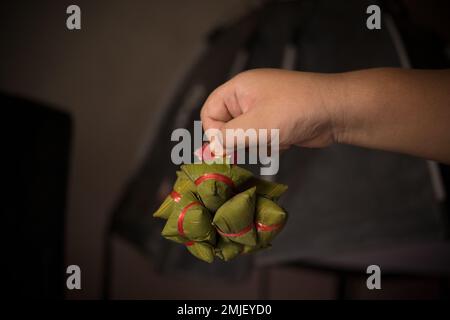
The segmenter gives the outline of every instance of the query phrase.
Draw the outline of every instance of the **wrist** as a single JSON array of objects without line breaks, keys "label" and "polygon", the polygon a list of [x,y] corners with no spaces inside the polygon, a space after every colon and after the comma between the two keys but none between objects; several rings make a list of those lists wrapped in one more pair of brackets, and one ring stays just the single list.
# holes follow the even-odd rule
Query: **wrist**
[{"label": "wrist", "polygon": [[321,94],[323,107],[324,107],[328,115],[333,143],[348,143],[349,137],[349,122],[351,117],[349,113],[350,109],[349,104],[352,100],[350,96],[351,91],[348,77],[346,73],[340,73],[338,74],[333,74],[325,75],[325,81],[322,82],[325,84],[321,86],[322,90]]}]

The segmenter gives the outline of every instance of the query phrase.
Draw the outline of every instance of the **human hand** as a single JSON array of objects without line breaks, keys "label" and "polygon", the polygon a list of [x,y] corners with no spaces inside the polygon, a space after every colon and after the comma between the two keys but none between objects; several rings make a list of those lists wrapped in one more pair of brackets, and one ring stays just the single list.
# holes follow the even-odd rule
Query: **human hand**
[{"label": "human hand", "polygon": [[205,131],[212,128],[221,130],[225,139],[225,129],[279,129],[279,149],[284,150],[293,145],[297,145],[305,147],[325,147],[335,142],[335,114],[336,110],[329,101],[335,92],[332,85],[338,75],[328,75],[272,69],[256,69],[241,73],[219,87],[210,94],[201,111],[201,118]]}]

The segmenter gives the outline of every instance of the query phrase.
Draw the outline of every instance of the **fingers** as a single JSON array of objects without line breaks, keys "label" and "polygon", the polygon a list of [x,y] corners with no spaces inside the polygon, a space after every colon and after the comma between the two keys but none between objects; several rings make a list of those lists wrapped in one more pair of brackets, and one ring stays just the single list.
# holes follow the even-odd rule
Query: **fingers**
[{"label": "fingers", "polygon": [[[261,143],[260,138],[263,133],[259,129],[267,129],[262,119],[258,117],[257,111],[254,109],[246,113],[240,115],[227,122],[221,127],[220,132],[221,133],[220,140],[215,139],[212,148],[215,148],[215,152],[221,152],[216,148],[222,148],[226,154],[231,154],[234,150],[257,146]],[[263,135],[265,143],[270,143],[270,136],[265,136]]]},{"label": "fingers", "polygon": [[201,118],[205,130],[212,128],[218,129],[225,123],[237,117],[243,113],[236,95],[236,89],[235,91],[236,84],[234,80],[230,80],[213,91],[209,96],[203,106],[201,112]]},{"label": "fingers", "polygon": [[222,94],[220,93],[221,87],[219,87],[210,94],[203,106],[201,110],[201,118],[205,131],[211,128],[220,129],[225,123],[233,118],[229,112]]},{"label": "fingers", "polygon": [[[270,122],[274,115],[265,111],[254,109],[248,109],[244,114],[243,109],[238,100],[235,89],[237,84],[231,80],[218,88],[211,93],[201,110],[201,118],[206,135],[211,143],[210,148],[216,155],[231,154],[233,150],[258,145],[259,134],[258,129],[267,129],[271,127]],[[265,140],[270,144],[270,135]]]}]

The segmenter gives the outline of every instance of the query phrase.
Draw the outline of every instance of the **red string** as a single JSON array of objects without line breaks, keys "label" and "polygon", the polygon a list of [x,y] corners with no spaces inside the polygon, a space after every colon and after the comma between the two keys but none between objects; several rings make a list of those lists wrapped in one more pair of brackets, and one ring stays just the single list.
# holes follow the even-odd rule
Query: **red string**
[{"label": "red string", "polygon": [[195,183],[197,186],[207,180],[214,180],[223,182],[228,185],[232,188],[234,188],[234,184],[232,180],[228,177],[224,175],[216,173],[208,173],[201,176],[195,180]]},{"label": "red string", "polygon": [[190,246],[194,245],[195,242],[193,241],[189,241],[184,243],[186,246]]},{"label": "red string", "polygon": [[245,228],[237,233],[225,233],[220,230],[217,228],[218,233],[222,235],[222,236],[229,237],[238,237],[243,235],[247,233],[252,230],[253,226],[253,224],[251,224]]},{"label": "red string", "polygon": [[263,224],[259,222],[257,222],[256,225],[258,231],[266,231],[264,232],[274,231],[278,229],[282,226],[282,224],[266,225]]},{"label": "red string", "polygon": [[[209,148],[210,144],[210,143],[207,142],[203,144],[201,148],[197,149],[194,153],[201,161],[205,161],[203,160],[210,161],[215,159],[216,157],[215,153]],[[232,162],[234,165],[237,164],[237,151],[235,150],[232,155],[233,162]],[[227,157],[227,156],[226,152],[223,156],[224,158]]]},{"label": "red string", "polygon": [[170,193],[170,197],[176,202],[179,202],[180,201],[182,196],[181,195],[181,194],[177,192],[175,190]]},{"label": "red string", "polygon": [[178,218],[178,231],[181,236],[185,236],[185,234],[183,228],[183,223],[186,212],[192,207],[196,205],[201,205],[201,203],[197,201],[193,201],[195,202],[192,202],[182,209],[182,210]]}]

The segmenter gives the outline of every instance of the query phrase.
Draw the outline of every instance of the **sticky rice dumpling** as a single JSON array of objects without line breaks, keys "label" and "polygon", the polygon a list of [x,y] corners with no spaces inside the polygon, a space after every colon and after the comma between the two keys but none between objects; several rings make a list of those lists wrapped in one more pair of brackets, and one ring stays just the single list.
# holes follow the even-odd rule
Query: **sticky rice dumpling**
[{"label": "sticky rice dumpling", "polygon": [[168,239],[176,242],[183,243],[188,240],[195,241],[206,241],[214,243],[215,239],[215,231],[211,223],[212,219],[211,215],[208,210],[204,207],[199,199],[191,192],[187,192],[182,195],[180,200],[174,204],[173,211],[170,215],[162,232],[162,236]]},{"label": "sticky rice dumpling", "polygon": [[218,233],[223,237],[240,244],[252,246],[256,245],[256,232],[254,224],[255,206],[256,194],[255,196],[256,186],[236,195],[223,204],[217,211],[212,222],[216,227]]},{"label": "sticky rice dumpling", "polygon": [[213,212],[217,211],[218,208],[234,195],[235,189],[251,178],[252,173],[242,168],[225,163],[214,163],[210,164],[202,163],[196,163],[183,165],[180,167],[197,187],[196,191],[200,197],[206,208]]},{"label": "sticky rice dumpling", "polygon": [[203,242],[197,242],[192,241],[185,243],[187,250],[193,255],[199,259],[209,263],[212,263],[214,260],[214,252],[215,254],[214,248],[211,244]]},{"label": "sticky rice dumpling", "polygon": [[228,158],[221,161],[214,156],[213,162],[188,164],[181,166],[181,171],[177,171],[177,179],[171,193],[166,198],[158,210],[154,213],[154,217],[168,219],[161,233],[166,238],[181,244],[193,255],[200,260],[210,263],[217,257],[224,261],[232,260],[240,255],[250,253],[269,248],[273,239],[284,226],[287,216],[286,212],[275,203],[286,190],[288,186],[253,177],[251,172],[238,166],[229,163]]},{"label": "sticky rice dumpling", "polygon": [[257,232],[258,246],[262,248],[266,247],[270,244],[273,239],[281,230],[283,228],[287,218],[286,212],[279,206],[274,202],[264,197],[259,196],[256,200],[256,210],[255,223]]},{"label": "sticky rice dumpling", "polygon": [[220,236],[220,237],[216,246],[215,253],[219,258],[225,261],[228,261],[234,258],[240,254],[243,250],[244,245],[229,240]]},{"label": "sticky rice dumpling", "polygon": [[206,207],[213,212],[217,211],[217,209],[233,195],[232,188],[220,181],[211,179],[203,182],[198,187],[198,192],[205,206]]},{"label": "sticky rice dumpling", "polygon": [[194,193],[196,191],[196,187],[192,180],[182,171],[177,171],[177,179],[173,187],[173,191],[166,197],[164,201],[159,208],[152,216],[159,218],[168,219],[173,210],[173,206],[175,202],[179,201],[181,197],[184,193],[189,191]]}]

